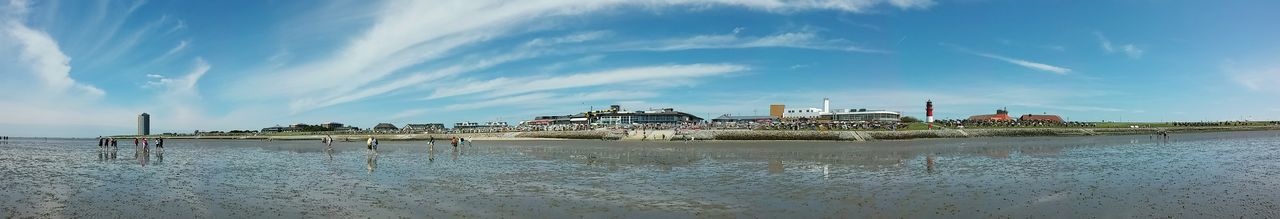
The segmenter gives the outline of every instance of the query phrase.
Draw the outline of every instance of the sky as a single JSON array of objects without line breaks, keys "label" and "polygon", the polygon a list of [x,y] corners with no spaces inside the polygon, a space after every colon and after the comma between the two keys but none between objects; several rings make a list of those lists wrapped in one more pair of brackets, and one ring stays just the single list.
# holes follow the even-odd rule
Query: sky
[{"label": "sky", "polygon": [[621,104],[626,109],[673,108],[703,117],[767,114],[769,104],[785,104],[788,108],[821,107],[823,97],[832,99],[832,108],[885,109],[923,118],[925,100],[934,100],[937,119],[960,118],[1008,107],[1011,114],[1046,113],[1077,121],[1161,121],[1280,120],[1280,29],[1273,24],[1280,19],[1280,1],[1172,1],[1150,0],[1095,1],[977,0],[537,0],[503,1],[466,0],[310,1],[114,1],[0,0],[0,136],[85,137],[135,133],[138,113],[150,113],[152,133],[256,129],[280,124],[337,122],[364,128],[383,122],[396,124],[504,121],[514,123],[540,115],[564,115]]}]

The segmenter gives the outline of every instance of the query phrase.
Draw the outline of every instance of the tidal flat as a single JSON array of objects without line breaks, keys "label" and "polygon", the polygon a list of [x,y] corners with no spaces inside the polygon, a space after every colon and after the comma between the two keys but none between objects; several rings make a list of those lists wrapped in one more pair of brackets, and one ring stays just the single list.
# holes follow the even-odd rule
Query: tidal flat
[{"label": "tidal flat", "polygon": [[165,152],[138,153],[132,144],[101,151],[92,139],[15,139],[0,143],[0,217],[278,218],[291,217],[455,218],[459,217],[558,218],[708,218],[736,217],[785,218],[955,218],[1086,218],[1157,217],[1210,218],[1271,217],[1280,213],[1280,130],[1178,134],[1166,139],[1148,135],[1114,136],[980,138],[858,142],[783,141],[704,141],[700,142],[565,140],[535,141],[480,141],[456,149],[439,140],[432,150],[424,141],[385,141],[376,156],[366,152],[364,142],[336,142],[332,154],[318,141],[200,140],[168,140]]}]

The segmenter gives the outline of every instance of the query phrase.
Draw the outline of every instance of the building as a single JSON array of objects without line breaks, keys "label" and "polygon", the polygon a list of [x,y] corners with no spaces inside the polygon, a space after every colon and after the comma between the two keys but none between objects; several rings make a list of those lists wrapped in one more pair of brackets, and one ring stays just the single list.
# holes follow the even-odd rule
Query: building
[{"label": "building", "polygon": [[1057,115],[1050,115],[1044,114],[1040,115],[1032,114],[1027,114],[1020,117],[1018,121],[1035,121],[1046,122],[1061,123],[1065,121],[1059,116]]},{"label": "building", "polygon": [[536,117],[532,120],[520,122],[523,125],[549,125],[572,124],[615,125],[658,124],[673,124],[696,123],[702,122],[704,119],[688,113],[676,111],[672,108],[631,111],[623,110],[620,105],[613,105],[609,108],[604,110],[598,110],[577,114],[558,116],[540,116]]},{"label": "building", "polygon": [[773,123],[775,120],[775,118],[771,116],[734,116],[729,114],[725,114],[712,120],[713,123]]},{"label": "building", "polygon": [[623,111],[619,105],[612,105],[609,110],[599,111],[588,113],[588,120],[591,124],[606,125],[622,125],[645,124],[673,124],[696,123],[702,122],[703,119],[688,113],[676,111],[672,108],[654,109],[642,111]]},{"label": "building", "polygon": [[855,109],[830,109],[830,101],[827,97],[823,99],[823,108],[813,108],[791,109],[785,110],[782,114],[782,119],[793,120],[814,120],[833,121],[856,122],[895,122],[900,121],[901,113],[893,111],[881,110]]},{"label": "building", "polygon": [[854,122],[899,122],[901,117],[901,113],[892,111],[882,110],[852,109],[838,109],[831,113],[831,120],[835,121]]},{"label": "building", "polygon": [[455,122],[454,129],[460,130],[477,129],[500,129],[509,128],[508,122],[487,122],[483,123],[471,122],[461,122],[456,124]]},{"label": "building", "polygon": [[261,129],[261,132],[265,133],[270,132],[281,132],[285,131],[285,128],[277,125],[277,126],[270,127]]},{"label": "building", "polygon": [[785,105],[779,104],[773,104],[775,105],[770,105],[770,113],[769,115],[774,118],[779,119],[783,118],[783,117],[785,110]]},{"label": "building", "polygon": [[995,114],[978,115],[970,116],[968,120],[977,121],[1010,121],[1014,120],[1008,115],[1007,109],[998,109]]},{"label": "building", "polygon": [[371,130],[381,132],[396,131],[400,129],[390,123],[380,123],[376,125]]},{"label": "building", "polygon": [[149,114],[145,113],[140,113],[142,114],[138,115],[137,122],[137,134],[140,135],[150,135],[150,118]]},{"label": "building", "polygon": [[402,131],[411,132],[437,132],[442,131],[446,129],[444,125],[439,123],[430,123],[426,124],[406,124],[402,129]]},{"label": "building", "polygon": [[333,130],[335,130],[339,128],[344,127],[344,124],[335,122],[330,122],[322,124],[320,126],[326,129]]}]

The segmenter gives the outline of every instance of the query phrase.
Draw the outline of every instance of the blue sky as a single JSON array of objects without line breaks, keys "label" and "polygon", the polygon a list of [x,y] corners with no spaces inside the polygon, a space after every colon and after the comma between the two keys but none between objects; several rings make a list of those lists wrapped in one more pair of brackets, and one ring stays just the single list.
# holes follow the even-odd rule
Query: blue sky
[{"label": "blue sky", "polygon": [[1280,30],[1271,26],[1280,18],[1280,1],[1054,1],[828,0],[436,1],[1,1],[0,19],[0,134],[23,136],[90,136],[133,133],[137,113],[151,113],[155,132],[189,132],[195,130],[257,129],[274,125],[336,121],[367,128],[379,122],[408,123],[524,120],[536,115],[567,114],[618,103],[629,109],[675,108],[702,116],[765,114],[770,103],[792,107],[819,107],[824,96],[832,99],[834,108],[889,109],[921,117],[925,100],[934,99],[939,118],[958,118],[1006,107],[1014,114],[1049,113],[1084,121],[1129,121],[1280,120]]}]

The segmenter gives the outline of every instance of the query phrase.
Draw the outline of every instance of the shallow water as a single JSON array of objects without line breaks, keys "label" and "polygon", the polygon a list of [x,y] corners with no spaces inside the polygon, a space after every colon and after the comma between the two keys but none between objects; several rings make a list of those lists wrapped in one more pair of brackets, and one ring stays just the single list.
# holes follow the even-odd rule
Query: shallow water
[{"label": "shallow water", "polygon": [[1132,217],[1251,218],[1280,216],[1280,132],[1237,132],[1175,135],[1169,140],[1140,136],[955,139],[878,142],[691,142],[513,141],[477,142],[458,151],[442,144],[430,152],[423,142],[385,142],[377,156],[368,156],[360,142],[340,142],[331,157],[317,141],[263,141],[169,140],[166,152],[137,155],[133,145],[103,152],[91,140],[16,139],[0,143],[0,215],[7,217],[153,217],[176,218],[211,217],[529,217],[543,218],[586,217],[682,218],[687,217],[837,217],[856,218],[877,217],[950,218],[1035,217],[1039,218]]}]

